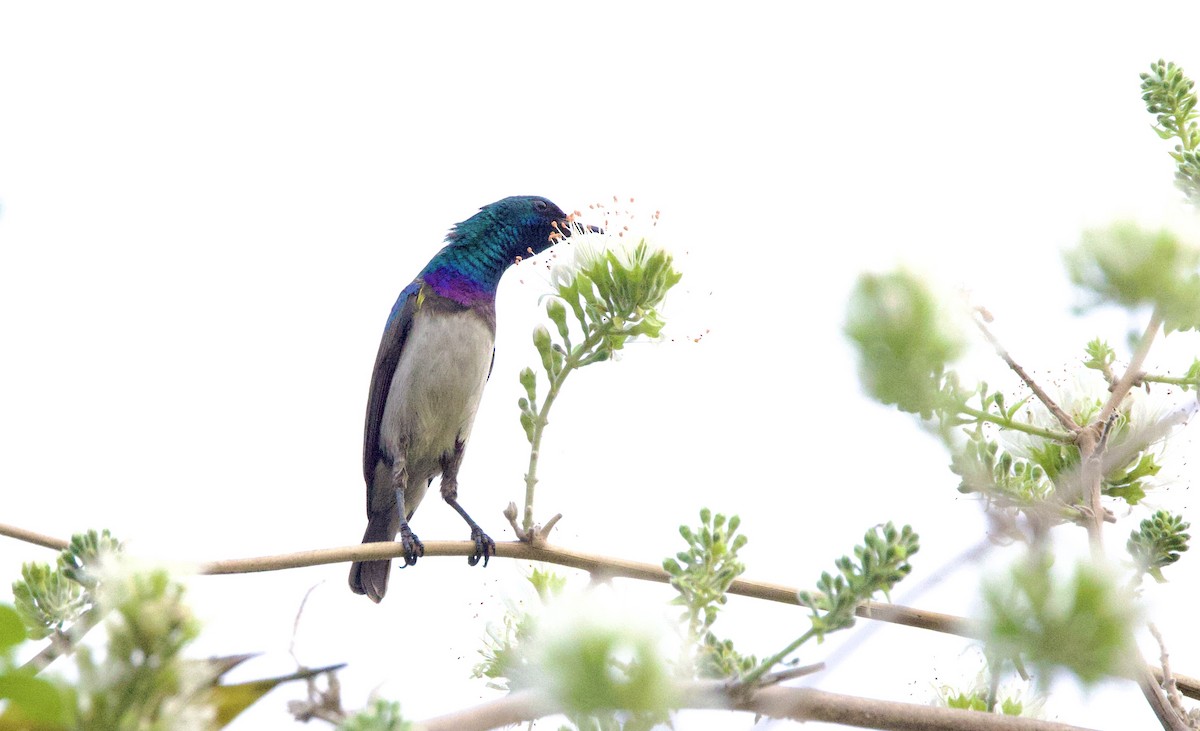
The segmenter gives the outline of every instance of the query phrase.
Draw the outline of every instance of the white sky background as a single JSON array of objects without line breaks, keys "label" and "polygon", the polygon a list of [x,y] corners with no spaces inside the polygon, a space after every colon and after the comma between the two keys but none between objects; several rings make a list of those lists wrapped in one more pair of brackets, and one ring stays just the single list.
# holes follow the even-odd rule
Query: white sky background
[{"label": "white sky background", "polygon": [[[716,12],[695,4],[517,5],[250,3],[1,4],[0,19],[0,520],[57,535],[106,526],[143,556],[207,560],[357,543],[365,524],[359,442],[369,377],[384,320],[398,292],[438,249],[447,228],[508,194],[543,194],[570,211],[620,194],[664,214],[656,240],[678,251],[685,278],[666,309],[679,343],[630,348],[623,359],[572,375],[553,414],[541,465],[538,515],[566,514],[553,540],[567,547],[654,562],[680,548],[676,529],[703,506],[743,516],[747,577],[807,586],[877,522],[911,523],[924,538],[911,583],[927,579],[980,538],[985,525],[975,502],[957,494],[944,450],[904,417],[863,398],[841,330],[846,296],[858,272],[907,262],[950,287],[965,286],[997,316],[996,330],[1026,367],[1050,383],[1064,383],[1087,340],[1101,334],[1116,346],[1143,320],[1111,315],[1074,320],[1058,252],[1085,227],[1132,214],[1150,223],[1183,216],[1167,153],[1139,99],[1137,74],[1161,56],[1200,76],[1194,3],[1161,3],[1136,13],[1101,4],[840,4],[830,10],[753,4]],[[341,675],[346,706],[359,707],[374,688],[418,719],[495,696],[468,676],[486,627],[521,590],[520,565],[504,560],[470,570],[463,559],[428,559],[394,576],[382,606],[348,592],[345,564],[259,576],[194,578],[191,596],[208,625],[198,653],[266,652],[244,676],[288,671],[292,619],[305,592],[316,583],[295,642],[305,664],[350,663]],[[528,334],[540,318],[546,271],[526,263],[508,274],[500,292],[498,354],[460,479],[462,503],[497,541],[513,538],[499,510],[522,495],[527,446],[517,420],[518,370],[537,361]],[[964,640],[861,622],[868,639],[811,682],[820,688],[925,703],[942,682],[968,687],[978,670]],[[1183,606],[1200,576],[1198,557],[1188,556],[1150,596],[1178,671],[1200,675],[1200,641]],[[748,652],[771,654],[808,626],[801,611],[734,598],[716,627]],[[1065,687],[1046,715],[1100,728],[1154,723],[1133,684],[1109,684],[1084,700]],[[1151,500],[1200,522],[1193,493],[1196,440],[1174,441],[1175,475]],[[923,608],[963,614],[975,609],[976,566],[914,598],[895,597]],[[461,520],[432,496],[416,515],[414,529],[425,540],[466,538]],[[258,704],[234,728],[291,728],[283,703],[303,690],[295,685]],[[8,540],[0,543],[0,576],[16,578],[21,561],[53,558],[52,553]],[[752,727],[752,718],[685,714],[679,728]],[[638,586],[628,601],[662,615],[667,589]],[[1013,382],[982,348],[972,363],[993,382]],[[1198,340],[1181,336],[1168,364],[1189,364]],[[1109,531],[1117,550],[1142,512]],[[842,644],[833,640],[801,656],[817,662]]]}]

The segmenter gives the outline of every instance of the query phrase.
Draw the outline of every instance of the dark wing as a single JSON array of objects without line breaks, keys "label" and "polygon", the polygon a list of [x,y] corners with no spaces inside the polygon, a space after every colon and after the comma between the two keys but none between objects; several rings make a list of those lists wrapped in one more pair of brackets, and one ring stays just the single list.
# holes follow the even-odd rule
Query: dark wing
[{"label": "dark wing", "polygon": [[391,381],[410,331],[414,315],[419,305],[419,294],[422,282],[418,279],[406,287],[400,294],[388,319],[379,348],[372,376],[365,422],[363,449],[363,474],[368,487],[368,508],[370,504],[369,487],[372,483],[380,451],[379,439],[380,427]]}]

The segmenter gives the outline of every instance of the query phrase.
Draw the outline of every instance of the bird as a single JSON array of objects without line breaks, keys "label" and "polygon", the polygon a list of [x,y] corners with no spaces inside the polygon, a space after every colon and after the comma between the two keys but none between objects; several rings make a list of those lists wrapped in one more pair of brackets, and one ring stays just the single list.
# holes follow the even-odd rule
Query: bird
[{"label": "bird", "polygon": [[[439,475],[442,499],[467,522],[475,549],[467,562],[473,566],[495,554],[495,543],[458,503],[458,474],[479,403],[494,362],[496,317],[495,300],[500,279],[511,264],[544,251],[572,231],[571,218],[550,200],[539,196],[511,196],[482,207],[479,212],[454,226],[445,238],[444,246],[400,294],[387,319],[371,377],[364,431],[363,462],[368,522],[362,543],[399,540],[403,548],[403,568],[415,564],[425,548],[408,524],[434,478]],[[349,575],[350,589],[379,603],[387,591],[391,559],[354,562]]]}]

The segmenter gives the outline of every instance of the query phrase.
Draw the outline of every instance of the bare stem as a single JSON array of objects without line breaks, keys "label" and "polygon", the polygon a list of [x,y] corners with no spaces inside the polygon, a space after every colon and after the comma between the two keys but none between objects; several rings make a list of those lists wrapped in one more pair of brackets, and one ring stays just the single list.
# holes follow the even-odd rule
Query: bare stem
[{"label": "bare stem", "polygon": [[546,396],[532,425],[530,459],[525,477],[526,489],[522,530],[518,535],[522,540],[531,541],[535,540],[533,506],[542,438],[548,422],[548,414],[568,374],[580,364],[602,340],[607,335],[607,328],[601,327],[592,331],[582,343],[570,349],[564,360],[561,368],[557,374],[546,373],[550,383]]},{"label": "bare stem", "polygon": [[748,686],[753,684],[769,670],[782,661],[790,654],[815,635],[815,631],[810,629],[791,643],[781,651],[773,656],[761,662],[741,679],[741,685]]},{"label": "bare stem", "polygon": [[973,417],[979,420],[999,425],[1011,430],[1018,431],[1069,445],[1075,441],[1075,435],[1066,432],[1062,432],[1046,429],[1025,423],[1013,421],[990,412],[963,405],[958,407],[959,412]]},{"label": "bare stem", "polygon": [[1196,379],[1191,378],[1164,376],[1149,374],[1143,374],[1139,381],[1143,383],[1159,383],[1167,385],[1174,385],[1189,388],[1187,387],[1195,388],[1200,387]]}]

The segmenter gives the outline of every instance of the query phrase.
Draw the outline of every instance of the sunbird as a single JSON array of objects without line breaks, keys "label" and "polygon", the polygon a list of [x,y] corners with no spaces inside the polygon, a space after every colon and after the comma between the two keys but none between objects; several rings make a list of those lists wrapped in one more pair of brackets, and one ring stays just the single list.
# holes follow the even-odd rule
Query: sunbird
[{"label": "sunbird", "polygon": [[[425,549],[408,524],[434,478],[441,474],[441,496],[467,522],[475,549],[467,561],[472,566],[495,555],[495,543],[459,504],[457,476],[484,387],[493,365],[496,321],[495,298],[500,279],[511,264],[544,251],[572,231],[570,219],[555,203],[538,196],[512,196],[492,203],[456,226],[446,236],[444,246],[400,294],[386,322],[371,378],[364,432],[363,459],[368,524],[362,540],[367,543],[400,540],[405,566],[414,565]],[[392,560],[354,562],[349,574],[350,589],[379,603],[386,593]]]}]

